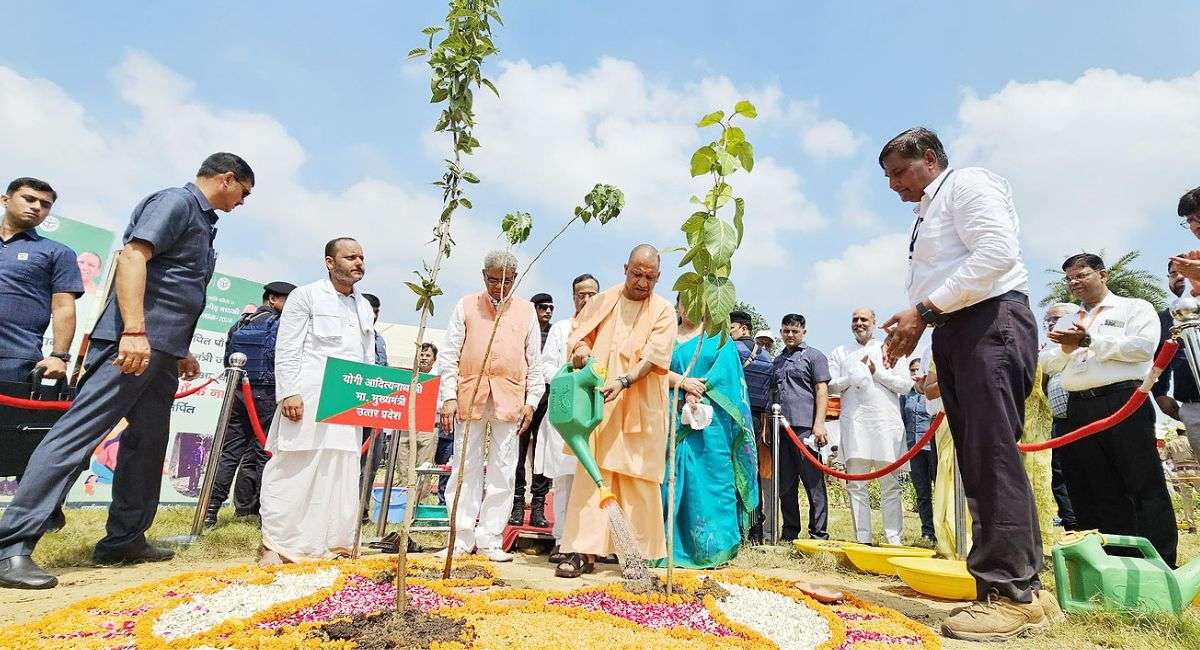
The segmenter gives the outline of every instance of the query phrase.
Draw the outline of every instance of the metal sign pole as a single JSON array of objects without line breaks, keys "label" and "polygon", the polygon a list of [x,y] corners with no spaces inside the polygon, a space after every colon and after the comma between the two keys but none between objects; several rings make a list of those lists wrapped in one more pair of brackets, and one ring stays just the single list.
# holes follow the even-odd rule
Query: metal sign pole
[{"label": "metal sign pole", "polygon": [[771,479],[772,491],[769,510],[764,507],[765,518],[770,524],[770,539],[772,545],[777,545],[779,540],[779,459],[781,451],[780,446],[780,431],[781,409],[780,403],[771,404],[772,436],[772,472]]},{"label": "metal sign pole", "polygon": [[187,535],[168,538],[164,542],[182,546],[189,546],[199,540],[203,531],[205,514],[211,494],[216,472],[224,441],[227,426],[235,399],[241,383],[247,358],[243,353],[230,354],[229,367],[225,369],[225,391],[220,412],[216,424],[209,453],[206,460],[201,489],[196,506],[191,533]]},{"label": "metal sign pole", "polygon": [[[385,478],[383,492],[381,496],[381,509],[377,529],[377,535],[381,538],[386,535],[386,529],[389,519],[390,499],[395,480],[395,472],[402,432],[398,429],[393,431],[389,441],[386,463]],[[409,435],[409,451],[415,449],[415,436]]]},{"label": "metal sign pole", "polygon": [[378,435],[383,434],[381,429],[370,435],[363,466],[364,470],[360,479],[360,495],[359,508],[356,514],[356,520],[354,540],[351,549],[351,557],[356,560],[359,555],[363,522],[363,514],[369,506],[370,493],[374,477],[374,468],[373,457],[377,442]]}]

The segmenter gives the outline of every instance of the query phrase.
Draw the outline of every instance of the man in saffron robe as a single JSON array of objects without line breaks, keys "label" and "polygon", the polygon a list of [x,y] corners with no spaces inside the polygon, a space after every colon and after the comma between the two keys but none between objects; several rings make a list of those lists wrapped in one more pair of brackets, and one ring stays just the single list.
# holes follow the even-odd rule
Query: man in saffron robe
[{"label": "man in saffron robe", "polygon": [[[573,366],[582,367],[589,359],[606,370],[606,384],[599,389],[605,400],[604,418],[591,436],[591,448],[606,487],[612,491],[641,544],[640,553],[648,560],[666,557],[661,487],[665,468],[668,422],[668,374],[677,328],[677,317],[672,303],[652,292],[660,274],[658,250],[645,243],[634,248],[625,267],[625,282],[594,296],[577,316],[567,346]],[[572,487],[561,548],[570,554],[555,572],[561,577],[575,577],[592,569],[591,555],[605,556],[617,551],[610,539],[607,514],[602,510],[596,486],[591,480],[577,480]]]}]

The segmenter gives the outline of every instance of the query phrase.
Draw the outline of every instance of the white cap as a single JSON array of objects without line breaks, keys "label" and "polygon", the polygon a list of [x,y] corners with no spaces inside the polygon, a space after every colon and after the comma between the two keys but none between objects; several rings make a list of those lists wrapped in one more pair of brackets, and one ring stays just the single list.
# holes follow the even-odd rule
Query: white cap
[{"label": "white cap", "polygon": [[755,339],[765,337],[770,339],[773,341],[776,339],[770,330],[761,330],[755,335]]}]

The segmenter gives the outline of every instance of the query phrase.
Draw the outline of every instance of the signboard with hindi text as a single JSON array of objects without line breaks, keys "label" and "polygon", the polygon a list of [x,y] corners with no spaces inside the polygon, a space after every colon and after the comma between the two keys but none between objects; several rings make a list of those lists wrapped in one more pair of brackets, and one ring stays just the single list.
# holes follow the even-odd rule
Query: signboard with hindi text
[{"label": "signboard with hindi text", "polygon": [[439,380],[435,374],[419,374],[415,400],[410,398],[409,389],[412,371],[328,357],[326,363],[316,415],[318,423],[345,424],[407,431],[409,406],[415,406],[417,431],[429,432],[434,430]]}]

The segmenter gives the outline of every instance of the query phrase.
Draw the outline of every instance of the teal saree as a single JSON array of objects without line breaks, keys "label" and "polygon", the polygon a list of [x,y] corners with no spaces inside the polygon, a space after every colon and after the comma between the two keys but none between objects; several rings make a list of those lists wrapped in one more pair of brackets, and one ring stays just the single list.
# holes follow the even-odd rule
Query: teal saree
[{"label": "teal saree", "polygon": [[[698,431],[677,422],[675,513],[673,536],[675,567],[706,568],[722,565],[735,557],[758,504],[757,451],[750,426],[750,414],[747,391],[736,345],[731,339],[718,347],[719,337],[705,336],[696,364],[689,376],[705,378],[707,389],[703,401],[713,407],[713,420],[704,430]],[[670,370],[681,374],[691,361],[700,340],[699,335],[675,347]],[[662,488],[665,515],[669,501],[668,483],[665,479]],[[682,391],[676,407],[676,420],[683,402]],[[657,564],[665,567],[665,559]]]}]

